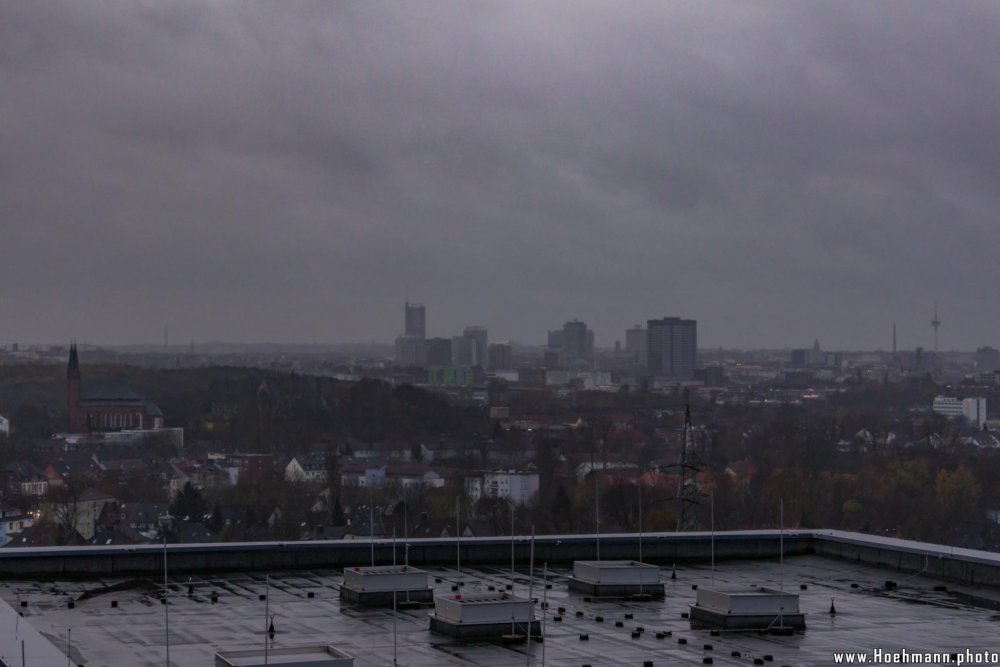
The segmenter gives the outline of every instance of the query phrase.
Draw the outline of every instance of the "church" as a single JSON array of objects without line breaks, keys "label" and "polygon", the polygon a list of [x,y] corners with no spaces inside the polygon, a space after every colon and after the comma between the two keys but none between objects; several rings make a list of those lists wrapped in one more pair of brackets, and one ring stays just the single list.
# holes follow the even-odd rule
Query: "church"
[{"label": "church", "polygon": [[76,344],[71,344],[67,369],[69,431],[77,433],[128,430],[145,430],[162,429],[164,425],[163,415],[158,406],[140,396],[127,383],[119,381],[82,381]]}]

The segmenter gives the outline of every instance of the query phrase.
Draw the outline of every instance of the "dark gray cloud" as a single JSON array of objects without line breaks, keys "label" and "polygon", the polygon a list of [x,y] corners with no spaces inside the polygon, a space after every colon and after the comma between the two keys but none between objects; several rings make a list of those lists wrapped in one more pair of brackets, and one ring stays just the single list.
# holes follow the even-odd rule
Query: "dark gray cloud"
[{"label": "dark gray cloud", "polygon": [[179,339],[306,341],[390,340],[400,329],[402,294],[427,302],[430,333],[445,336],[472,322],[486,324],[494,337],[534,343],[567,318],[580,317],[596,329],[599,344],[612,344],[634,322],[671,313],[698,318],[703,345],[770,346],[807,344],[817,336],[830,348],[886,347],[895,320],[904,346],[929,345],[931,305],[939,303],[947,348],[999,343],[1000,311],[992,307],[1000,248],[1000,8],[991,2],[740,2],[239,3],[7,2],[0,5],[0,340],[151,341],[168,325]]}]

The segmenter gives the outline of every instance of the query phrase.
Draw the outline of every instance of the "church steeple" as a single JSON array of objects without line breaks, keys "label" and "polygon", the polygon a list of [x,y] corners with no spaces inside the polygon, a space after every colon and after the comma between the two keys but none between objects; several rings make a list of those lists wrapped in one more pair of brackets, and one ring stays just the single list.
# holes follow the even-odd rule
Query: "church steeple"
[{"label": "church steeple", "polygon": [[80,407],[81,391],[81,374],[76,343],[71,343],[67,371],[67,400],[68,424],[70,432],[79,433],[83,427],[83,420]]},{"label": "church steeple", "polygon": [[67,379],[79,378],[80,376],[79,362],[76,344],[71,342],[68,364],[67,365]]}]

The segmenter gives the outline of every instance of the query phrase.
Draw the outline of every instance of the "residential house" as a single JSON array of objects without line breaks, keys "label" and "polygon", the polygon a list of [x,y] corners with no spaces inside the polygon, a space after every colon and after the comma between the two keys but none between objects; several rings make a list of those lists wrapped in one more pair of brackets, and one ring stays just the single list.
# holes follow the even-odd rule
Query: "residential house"
[{"label": "residential house", "polygon": [[326,483],[328,478],[326,459],[324,453],[308,453],[293,457],[286,467],[284,475],[286,481],[295,482],[311,482]]},{"label": "residential house", "polygon": [[93,546],[128,545],[147,543],[149,540],[137,531],[125,525],[118,524],[107,526],[99,527],[91,538],[85,542]]},{"label": "residential house", "polygon": [[481,473],[474,477],[467,477],[465,481],[466,491],[469,498],[473,503],[477,502],[482,498],[504,499],[516,505],[525,505],[534,501],[539,491],[539,476],[536,471],[522,470],[494,470]]},{"label": "residential house", "polygon": [[11,507],[0,511],[0,547],[19,535],[24,530],[33,526],[35,522],[35,518],[33,514],[29,512],[24,512],[20,509],[15,507]]},{"label": "residential house", "polygon": [[41,504],[41,512],[43,516],[64,528],[73,528],[85,540],[90,540],[94,536],[98,518],[103,513],[106,504],[117,504],[116,498],[92,488],[87,488],[75,496],[56,501],[49,501]]},{"label": "residential house", "polygon": [[62,486],[69,477],[89,480],[93,482],[100,478],[103,469],[86,453],[63,456],[51,462],[45,467],[44,471],[49,480],[50,486]]},{"label": "residential house", "polygon": [[121,505],[119,515],[121,524],[147,537],[151,538],[158,534],[161,519],[168,515],[169,509],[167,504],[159,503],[126,503]]},{"label": "residential house", "polygon": [[0,473],[4,479],[6,491],[11,495],[29,497],[42,497],[47,494],[49,486],[49,478],[42,468],[28,461],[19,461],[6,466]]},{"label": "residential house", "polygon": [[341,481],[344,486],[369,487],[380,487],[385,485],[386,479],[386,465],[374,463],[353,463],[342,463],[340,467],[341,477]]}]

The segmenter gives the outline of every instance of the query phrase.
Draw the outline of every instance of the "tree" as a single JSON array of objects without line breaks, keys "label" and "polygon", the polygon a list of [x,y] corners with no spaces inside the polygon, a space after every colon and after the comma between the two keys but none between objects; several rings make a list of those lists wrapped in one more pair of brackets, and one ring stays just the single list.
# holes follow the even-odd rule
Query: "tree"
[{"label": "tree", "polygon": [[46,509],[46,513],[59,528],[58,542],[62,545],[72,544],[84,509],[80,499],[86,487],[86,480],[79,477],[69,476],[59,485],[49,487]]},{"label": "tree", "polygon": [[484,496],[477,501],[475,508],[475,512],[478,517],[484,519],[489,520],[491,528],[494,534],[499,535],[504,533],[510,526],[511,506],[507,499]]},{"label": "tree", "polygon": [[339,495],[335,496],[335,497],[331,515],[331,525],[336,526],[341,526],[345,524],[345,515],[341,503]]},{"label": "tree", "polygon": [[193,486],[190,482],[186,482],[183,488],[177,495],[173,503],[170,504],[169,510],[171,515],[180,519],[198,520],[206,514],[207,507],[206,503],[200,491]]},{"label": "tree", "polygon": [[224,524],[224,518],[222,514],[221,505],[217,499],[214,504],[212,514],[208,522],[208,526],[215,532],[219,532],[222,528]]},{"label": "tree", "polygon": [[561,533],[570,532],[576,524],[576,518],[573,503],[566,490],[564,485],[560,483],[557,488],[551,506],[551,513],[550,518],[553,525],[556,530]]},{"label": "tree", "polygon": [[980,484],[971,470],[963,466],[953,471],[940,470],[936,477],[936,497],[941,513],[941,532],[951,537],[961,537],[973,525],[981,521],[977,508],[982,489]]}]

